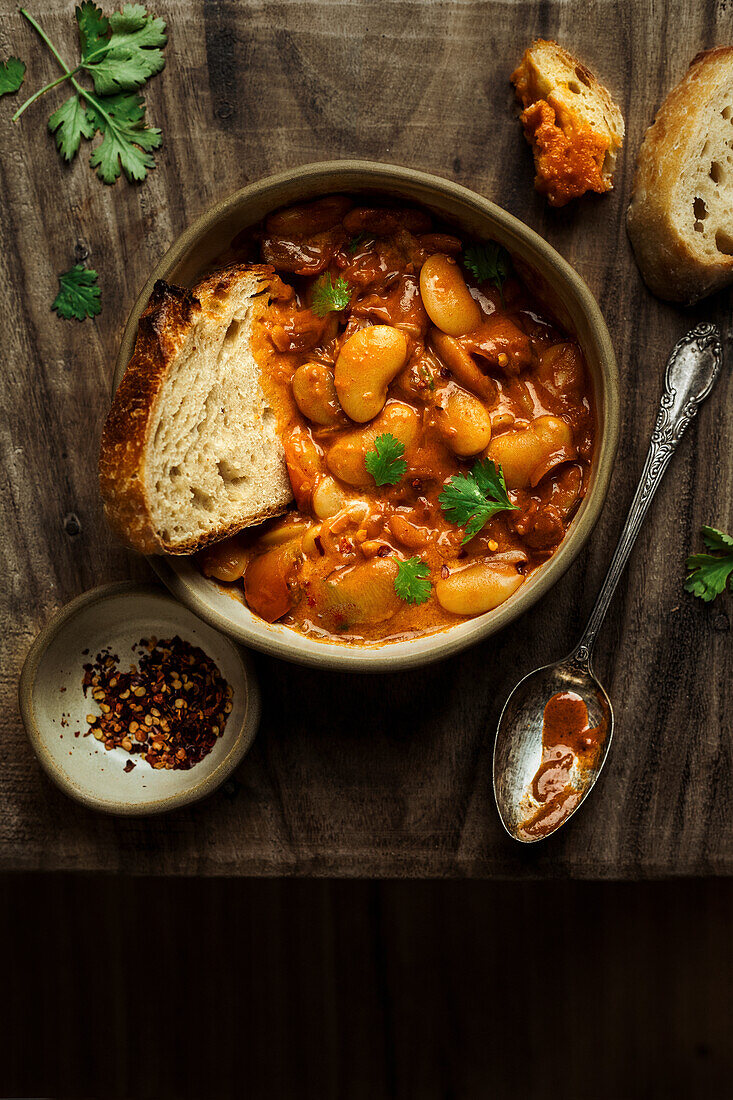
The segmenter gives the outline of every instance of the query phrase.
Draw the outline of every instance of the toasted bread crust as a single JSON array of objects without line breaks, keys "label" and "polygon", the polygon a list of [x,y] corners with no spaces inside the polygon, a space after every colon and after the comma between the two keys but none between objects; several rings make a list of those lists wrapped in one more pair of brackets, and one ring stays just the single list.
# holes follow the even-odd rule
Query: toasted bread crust
[{"label": "toasted bread crust", "polygon": [[703,258],[693,250],[678,216],[675,200],[682,170],[700,157],[702,115],[711,99],[721,93],[720,80],[726,68],[733,76],[733,47],[718,47],[696,54],[682,80],[670,91],[646,133],[637,158],[637,166],[627,218],[627,228],[641,273],[650,290],[663,299],[690,304],[733,281],[733,257],[721,253],[715,259]]},{"label": "toasted bread crust", "polygon": [[[161,280],[156,283],[147,306],[141,315],[134,352],[113,400],[102,434],[99,459],[99,480],[106,518],[113,531],[125,545],[144,554],[167,553],[190,554],[241,529],[241,522],[226,529],[171,546],[159,538],[153,523],[145,489],[144,464],[155,407],[169,368],[190,330],[205,308],[216,308],[216,298],[223,296],[233,282],[245,274],[261,276],[262,291],[278,281],[271,266],[237,264],[211,275],[192,290],[170,285]],[[282,505],[258,514],[258,522],[280,514],[286,509]]]}]

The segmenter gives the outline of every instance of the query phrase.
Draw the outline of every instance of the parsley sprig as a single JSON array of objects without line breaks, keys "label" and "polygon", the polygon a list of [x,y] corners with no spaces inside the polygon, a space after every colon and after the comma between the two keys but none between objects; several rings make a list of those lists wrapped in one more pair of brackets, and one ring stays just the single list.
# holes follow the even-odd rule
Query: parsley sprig
[{"label": "parsley sprig", "polygon": [[25,63],[18,58],[11,56],[6,62],[0,63],[0,96],[7,94],[11,94],[18,91],[23,81],[26,69]]},{"label": "parsley sprig", "polygon": [[431,592],[430,569],[418,556],[406,560],[398,562],[398,572],[394,582],[395,591],[399,598],[411,604],[422,604],[429,598]]},{"label": "parsley sprig", "polygon": [[[89,140],[100,132],[103,141],[92,151],[90,163],[104,183],[113,184],[122,172],[130,182],[141,182],[156,164],[151,152],[161,146],[161,131],[144,125],[145,105],[138,91],[150,77],[161,71],[164,65],[162,49],[167,41],[164,21],[147,12],[141,4],[126,4],[122,9],[107,16],[90,0],[85,0],[76,10],[80,44],[81,60],[74,68],[69,68],[38,23],[24,8],[21,12],[51,51],[62,70],[62,75],[39,90],[22,105],[13,117],[16,122],[26,109],[46,92],[67,81],[71,83],[75,93],[50,115],[48,125],[63,159],[70,162],[76,154],[83,138]],[[76,77],[84,73],[92,78],[94,92],[80,84]]]},{"label": "parsley sprig", "polygon": [[403,477],[407,469],[407,462],[403,457],[405,449],[404,444],[388,432],[375,437],[374,450],[367,451],[365,455],[365,463],[367,471],[372,475],[377,486],[394,485]]},{"label": "parsley sprig", "polygon": [[83,264],[77,264],[68,271],[59,276],[59,292],[51,307],[63,318],[82,321],[87,317],[94,317],[101,312],[101,299],[100,290],[97,284],[97,271],[84,268]]},{"label": "parsley sprig", "polygon": [[501,466],[488,459],[481,459],[476,462],[468,474],[456,474],[449,479],[438,499],[444,513],[449,521],[466,528],[462,544],[466,543],[479,532],[493,515],[504,510],[516,510],[508,496]]},{"label": "parsley sprig", "polygon": [[349,305],[350,295],[348,283],[339,275],[334,282],[330,274],[325,274],[317,281],[313,289],[311,309],[318,317],[325,317],[327,313],[344,309]]},{"label": "parsley sprig", "polygon": [[484,244],[471,246],[465,249],[463,257],[464,265],[476,278],[480,283],[488,282],[495,286],[501,293],[503,285],[511,270],[511,260],[508,252],[495,242],[488,242]]},{"label": "parsley sprig", "polygon": [[711,526],[703,526],[701,531],[704,543],[709,552],[689,556],[686,561],[687,577],[683,585],[687,591],[708,603],[724,591],[733,589],[733,537]]}]

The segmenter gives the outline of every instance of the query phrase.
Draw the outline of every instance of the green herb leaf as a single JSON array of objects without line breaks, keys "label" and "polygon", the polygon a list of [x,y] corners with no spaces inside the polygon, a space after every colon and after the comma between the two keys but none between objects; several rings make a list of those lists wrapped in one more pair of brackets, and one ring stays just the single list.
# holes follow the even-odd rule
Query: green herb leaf
[{"label": "green herb leaf", "polygon": [[367,236],[365,232],[361,232],[353,237],[347,245],[347,251],[352,254],[355,254],[360,244],[365,240]]},{"label": "green herb leaf", "polygon": [[411,604],[422,604],[429,598],[432,586],[429,579],[430,569],[419,557],[415,556],[405,561],[398,561],[398,572],[394,582],[395,591],[399,598]]},{"label": "green herb leaf", "polygon": [[82,138],[91,138],[95,131],[95,125],[88,113],[86,107],[78,95],[72,95],[50,117],[48,121],[48,128],[51,133],[55,133],[56,143],[60,153],[66,161],[71,161],[77,152]]},{"label": "green herb leaf", "polygon": [[365,453],[365,464],[368,472],[372,475],[377,486],[397,484],[404,475],[407,469],[407,463],[403,458],[405,448],[403,443],[398,440],[389,432],[376,437],[373,449]]},{"label": "green herb leaf", "polygon": [[342,277],[338,275],[334,283],[330,274],[322,276],[314,285],[311,311],[320,317],[325,317],[327,313],[344,309],[350,304],[350,294],[348,284]]},{"label": "green herb leaf", "polygon": [[509,499],[502,470],[492,460],[482,459],[476,462],[468,475],[458,474],[449,479],[438,499],[444,513],[449,521],[467,529],[462,544],[466,543],[479,532],[493,515],[504,510],[515,510],[516,506]]},{"label": "green herb leaf", "polygon": [[91,75],[97,94],[104,96],[138,89],[152,76],[161,71],[165,64],[162,49],[166,45],[165,22],[146,11],[142,5],[130,4],[106,18],[93,3],[86,3],[76,10],[82,51],[82,65]]},{"label": "green herb leaf", "polygon": [[144,102],[140,96],[128,93],[105,97],[102,101],[103,109],[91,101],[88,114],[94,125],[104,136],[101,144],[95,148],[90,158],[90,165],[96,168],[98,176],[107,184],[114,183],[122,170],[129,182],[139,182],[145,179],[148,169],[155,168],[155,160],[149,153],[160,146],[162,139],[160,130],[144,126]]},{"label": "green herb leaf", "polygon": [[511,259],[508,252],[495,242],[487,242],[486,244],[471,246],[465,249],[463,260],[465,266],[476,278],[480,283],[489,282],[501,291],[504,282],[511,270]]},{"label": "green herb leaf", "polygon": [[25,63],[18,58],[10,56],[6,62],[0,63],[0,96],[11,93],[17,92],[23,82],[26,69]]},{"label": "green herb leaf", "polygon": [[424,360],[420,359],[417,365],[417,374],[432,392],[435,388],[435,381],[433,372],[427,365]]},{"label": "green herb leaf", "polygon": [[714,552],[719,551],[725,553],[733,553],[733,536],[727,534],[711,526],[703,526],[701,531],[705,545],[709,550]]},{"label": "green herb leaf", "polygon": [[[123,172],[129,182],[141,182],[156,163],[150,152],[161,145],[160,130],[144,125],[145,105],[137,90],[164,67],[163,48],[167,42],[165,22],[138,4],[128,4],[108,17],[90,0],[85,0],[76,8],[81,60],[76,66],[67,66],[40,26],[26,10],[20,11],[54,54],[63,71],[60,77],[39,90],[15,112],[14,121],[40,96],[68,80],[76,92],[50,115],[48,125],[62,157],[69,162],[78,152],[82,138],[91,140],[98,131],[103,139],[91,154],[90,163],[104,183],[113,184]],[[85,71],[93,80],[94,92],[78,82]]]},{"label": "green herb leaf", "polygon": [[686,567],[688,574],[684,584],[686,590],[706,602],[710,602],[733,584],[733,537],[713,527],[703,526],[702,531],[703,541],[710,552],[693,555],[687,558]]},{"label": "green herb leaf", "polygon": [[86,1],[76,8],[76,18],[78,26],[81,49],[82,61],[86,61],[95,51],[106,44],[109,31],[109,22],[100,9],[90,0]]},{"label": "green herb leaf", "polygon": [[86,268],[81,264],[77,264],[65,273],[59,276],[60,290],[52,306],[64,319],[74,318],[81,321],[88,317],[93,317],[99,314],[101,309],[100,290],[97,284],[97,272]]}]

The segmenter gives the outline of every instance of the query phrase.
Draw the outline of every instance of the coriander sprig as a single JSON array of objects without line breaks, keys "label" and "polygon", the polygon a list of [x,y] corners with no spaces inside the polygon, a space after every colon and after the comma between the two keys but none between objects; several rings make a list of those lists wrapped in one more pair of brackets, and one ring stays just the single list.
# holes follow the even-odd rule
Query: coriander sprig
[{"label": "coriander sprig", "polygon": [[711,526],[703,526],[701,531],[704,543],[709,552],[689,556],[686,561],[687,577],[684,583],[684,589],[708,603],[724,592],[733,588],[733,537]]},{"label": "coriander sprig", "polygon": [[429,579],[430,573],[429,566],[417,556],[403,561],[398,561],[398,570],[394,583],[395,591],[399,598],[410,604],[422,604],[429,598],[432,586]]},{"label": "coriander sprig", "polygon": [[350,295],[348,283],[339,275],[333,282],[331,274],[321,276],[314,286],[311,307],[312,312],[322,318],[329,312],[342,310],[350,304]]},{"label": "coriander sprig", "polygon": [[17,57],[11,56],[6,62],[0,63],[0,96],[14,93],[18,91],[23,81],[26,69],[25,63]]},{"label": "coriander sprig", "polygon": [[463,257],[464,266],[473,274],[480,283],[489,282],[502,292],[503,285],[511,270],[511,259],[508,252],[495,242],[491,241],[484,244],[471,246],[465,249]]},{"label": "coriander sprig", "polygon": [[352,237],[347,246],[347,250],[351,255],[355,254],[359,247],[367,238],[367,234],[365,232],[361,232]]},{"label": "coriander sprig", "polygon": [[[108,17],[90,0],[85,0],[76,10],[82,60],[73,68],[69,67],[38,23],[24,8],[20,11],[50,50],[62,70],[62,75],[33,94],[15,113],[12,120],[17,121],[28,107],[49,90],[68,80],[76,92],[50,115],[48,123],[62,157],[68,162],[77,154],[82,138],[91,140],[98,131],[103,141],[92,152],[90,163],[104,183],[113,184],[122,172],[130,182],[141,182],[155,165],[151,152],[160,146],[162,139],[160,130],[144,125],[145,105],[137,91],[165,65],[162,50],[167,41],[164,21],[147,12],[141,4],[128,4]],[[93,80],[94,92],[80,84],[76,77],[86,72]]]},{"label": "coriander sprig", "polygon": [[367,451],[365,455],[365,463],[367,471],[372,475],[377,486],[396,485],[404,475],[407,469],[407,462],[403,457],[405,449],[404,444],[389,433],[384,433],[376,437],[374,441],[374,450]]},{"label": "coriander sprig", "polygon": [[466,543],[479,532],[493,515],[504,510],[515,510],[517,506],[512,503],[507,493],[505,481],[501,466],[488,459],[481,459],[476,462],[469,474],[458,474],[451,477],[438,498],[443,511],[449,521],[466,529],[462,544]]},{"label": "coriander sprig", "polygon": [[97,284],[97,271],[90,269],[86,269],[82,264],[78,264],[59,276],[59,292],[51,307],[63,318],[82,321],[87,317],[94,317],[101,312],[101,298],[100,289]]}]

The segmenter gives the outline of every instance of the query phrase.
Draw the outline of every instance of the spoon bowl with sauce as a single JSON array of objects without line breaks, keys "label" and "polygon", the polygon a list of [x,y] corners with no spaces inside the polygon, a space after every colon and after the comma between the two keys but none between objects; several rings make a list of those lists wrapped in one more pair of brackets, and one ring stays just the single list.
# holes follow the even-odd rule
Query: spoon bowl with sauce
[{"label": "spoon bowl with sauce", "polygon": [[681,437],[720,373],[723,356],[717,327],[704,323],[692,330],[676,344],[667,363],[665,388],[645,465],[614,556],[583,635],[572,653],[560,662],[537,669],[523,678],[508,698],[500,717],[494,749],[493,778],[495,799],[503,825],[513,838],[527,844],[543,839],[561,827],[583,803],[598,778],[607,757],[613,733],[614,719],[610,698],[592,671],[591,661],[594,643],[651,501]]},{"label": "spoon bowl with sauce", "polygon": [[550,834],[575,811],[595,783],[607,756],[613,729],[613,712],[609,697],[595,677],[570,659],[535,670],[518,684],[504,707],[500,727],[523,731],[522,736],[497,738],[494,766],[496,800],[505,826],[512,836],[524,842],[536,841]]}]

